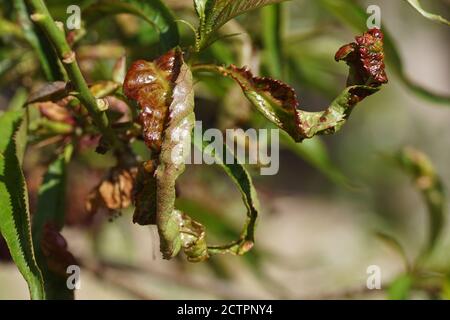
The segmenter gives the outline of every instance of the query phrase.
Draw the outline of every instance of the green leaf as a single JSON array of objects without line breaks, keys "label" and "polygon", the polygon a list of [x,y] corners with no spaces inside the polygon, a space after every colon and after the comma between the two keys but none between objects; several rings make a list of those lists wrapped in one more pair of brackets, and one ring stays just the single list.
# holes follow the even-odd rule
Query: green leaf
[{"label": "green leaf", "polygon": [[50,224],[60,231],[64,224],[65,213],[66,167],[70,159],[72,151],[72,146],[68,145],[65,149],[63,154],[50,164],[46,173],[42,184],[39,189],[38,196],[38,207],[36,212],[33,217],[32,231],[34,247],[36,248],[36,257],[44,279],[46,295],[46,299],[73,299],[73,290],[68,289],[66,282],[66,277],[54,273],[49,268],[41,247],[44,230],[46,224]]},{"label": "green leaf", "polygon": [[199,18],[199,26],[197,32],[197,36],[196,47],[198,52],[210,44],[210,38],[212,34],[227,22],[237,16],[249,11],[271,4],[282,2],[283,0],[194,0],[195,9]]},{"label": "green leaf", "polygon": [[[203,223],[208,233],[208,238],[211,234],[215,238],[226,241],[230,241],[236,238],[240,237],[240,231],[225,217],[225,213],[214,206],[212,207],[207,205],[200,199],[195,199],[179,197],[176,202],[177,207],[188,214],[194,219]],[[268,284],[270,280],[269,278],[265,276],[263,269],[262,261],[267,252],[258,250],[255,246],[252,250],[243,256],[244,260],[251,269],[252,272],[257,276],[261,278],[263,283]]]},{"label": "green leaf", "polygon": [[187,213],[193,218],[198,221],[202,221],[205,226],[209,232],[211,234],[216,238],[225,240],[230,241],[237,237],[239,237],[239,233],[231,222],[227,220],[223,213],[215,208],[207,205],[195,199],[181,197],[176,200],[177,208],[181,209],[182,211]]},{"label": "green leaf", "polygon": [[33,217],[33,225],[32,229],[34,242],[36,246],[39,242],[42,234],[43,227],[47,222],[51,222],[60,229],[63,227],[65,215],[65,199],[66,167],[70,159],[72,151],[72,146],[68,145],[65,149],[64,153],[60,155],[57,159],[50,164],[38,192],[38,205],[36,214]]},{"label": "green leaf", "polygon": [[170,49],[176,47],[179,43],[179,37],[178,28],[173,15],[171,12],[163,2],[159,0],[145,0],[141,1],[137,0],[98,0],[86,8],[82,13],[83,18],[86,22],[86,29],[99,20],[109,15],[125,13],[135,15],[143,19],[155,28],[160,33],[160,40],[161,50],[165,52]]},{"label": "green leaf", "polygon": [[233,164],[226,164],[222,160],[231,158],[226,154],[231,152],[225,144],[224,147],[223,158],[219,154],[215,154],[211,148],[206,148],[209,144],[208,142],[199,140],[194,137],[193,142],[196,147],[203,152],[207,152],[207,154],[215,159],[215,163],[219,164],[225,172],[232,180],[238,188],[242,196],[243,201],[247,209],[247,218],[244,226],[241,232],[239,239],[228,244],[219,246],[209,246],[208,249],[209,254],[219,254],[228,253],[240,255],[244,254],[250,250],[254,244],[254,235],[259,208],[259,203],[256,192],[251,177],[245,168],[233,155],[234,159]]},{"label": "green leaf", "polygon": [[[385,54],[389,69],[396,73],[403,83],[413,92],[417,95],[436,103],[449,104],[450,102],[450,97],[445,95],[434,93],[413,82],[407,75],[399,53],[388,31],[384,28],[384,40]],[[362,32],[366,29],[367,15],[364,9],[353,1],[349,0],[318,0],[322,7],[328,11],[345,24],[357,31]]]},{"label": "green leaf", "polygon": [[445,25],[450,26],[450,22],[441,16],[439,15],[430,13],[422,8],[422,6],[419,0],[404,0],[406,1],[416,10],[423,16],[426,18],[436,22],[441,23]]},{"label": "green leaf", "polygon": [[19,23],[23,30],[24,35],[27,40],[36,53],[38,57],[41,67],[47,80],[50,81],[62,80],[64,77],[58,62],[59,61],[56,54],[47,38],[40,29],[35,26],[31,21],[29,17],[29,13],[25,4],[24,0],[18,0],[14,2],[15,9],[17,12]]},{"label": "green leaf", "polygon": [[431,253],[435,246],[445,224],[446,206],[446,198],[443,184],[440,178],[437,174],[431,161],[423,152],[409,147],[407,147],[398,153],[397,160],[400,165],[414,180],[416,188],[420,191],[428,209],[429,217],[429,228],[427,245],[425,247],[423,254],[425,256]]},{"label": "green leaf", "polygon": [[27,282],[32,299],[44,299],[45,295],[42,276],[35,258],[31,235],[28,196],[26,182],[21,167],[26,141],[26,126],[21,126],[22,122],[23,112],[12,111],[4,113],[0,118],[0,136],[2,137],[0,141],[0,230],[2,235],[5,239],[13,259],[19,270]]}]

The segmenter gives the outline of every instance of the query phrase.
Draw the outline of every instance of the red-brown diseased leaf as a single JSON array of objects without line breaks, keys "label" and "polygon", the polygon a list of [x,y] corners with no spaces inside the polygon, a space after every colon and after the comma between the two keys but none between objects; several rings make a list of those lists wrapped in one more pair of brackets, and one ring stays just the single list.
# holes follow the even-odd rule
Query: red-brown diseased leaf
[{"label": "red-brown diseased leaf", "polygon": [[169,259],[177,255],[182,248],[190,261],[202,261],[208,258],[208,254],[203,227],[175,208],[176,190],[176,180],[185,170],[185,160],[191,147],[191,134],[195,124],[193,82],[191,70],[183,61],[176,79],[169,110],[170,116],[164,134],[161,151],[159,155],[155,172],[156,182],[156,223],[159,231],[161,251],[165,259]]},{"label": "red-brown diseased leaf", "polygon": [[68,250],[67,242],[63,236],[59,232],[57,227],[51,223],[47,223],[44,227],[41,242],[41,247],[42,253],[47,263],[49,270],[58,276],[66,278],[67,276],[67,267],[71,265],[77,265],[77,262],[75,258]]},{"label": "red-brown diseased leaf", "polygon": [[124,93],[129,99],[137,101],[140,110],[139,119],[143,129],[143,137],[146,144],[152,151],[152,159],[140,165],[137,175],[133,194],[133,198],[135,206],[135,211],[133,219],[134,222],[142,225],[154,224],[156,220],[156,179],[154,175],[156,167],[159,162],[159,155],[165,130],[169,115],[169,108],[173,100],[172,93],[183,62],[183,54],[179,48],[175,48],[152,62],[141,60],[134,62],[128,71],[125,78],[124,85]]},{"label": "red-brown diseased leaf", "polygon": [[183,249],[189,261],[201,261],[209,258],[205,237],[204,227],[180,211],[175,208],[176,190],[176,180],[183,172],[185,168],[185,159],[191,146],[190,140],[195,121],[194,108],[194,98],[192,74],[189,68],[184,62],[181,50],[177,47],[153,62],[148,62],[141,60],[134,63],[126,75],[124,86],[124,92],[128,98],[137,101],[141,109],[140,120],[143,127],[144,140],[152,151],[152,158],[140,166],[135,183],[134,200],[136,208],[133,220],[140,224],[157,224],[160,240],[160,245],[163,258],[169,259],[177,255]]},{"label": "red-brown diseased leaf", "polygon": [[372,29],[360,37],[356,37],[356,42],[340,48],[336,55],[336,60],[345,60],[350,66],[349,76],[347,86],[337,98],[332,102],[328,108],[320,112],[308,112],[299,109],[299,102],[293,88],[283,82],[269,78],[256,77],[246,68],[238,68],[233,65],[226,67],[211,65],[198,65],[193,68],[199,71],[213,71],[232,78],[239,84],[247,98],[259,112],[260,112],[271,122],[288,133],[297,143],[318,134],[331,134],[340,129],[349,116],[355,105],[366,97],[378,91],[381,85],[387,82],[387,77],[384,70],[383,36],[380,30]]},{"label": "red-brown diseased leaf", "polygon": [[276,125],[290,134],[296,141],[301,141],[302,132],[298,130],[302,128],[299,122],[298,111],[299,104],[295,90],[288,85],[280,81],[264,77],[255,77],[247,67],[239,68],[231,64],[228,68],[218,67],[224,75],[232,77],[241,87],[246,96],[259,111],[269,120]]},{"label": "red-brown diseased leaf", "polygon": [[345,45],[339,49],[335,56],[336,61],[344,61],[350,66],[350,72],[347,84],[348,86],[355,85],[363,85],[378,86],[388,82],[387,76],[385,72],[383,45],[383,34],[380,29],[374,28],[360,36],[355,37],[355,42]]},{"label": "red-brown diseased leaf", "polygon": [[143,128],[143,138],[149,148],[157,152],[161,149],[162,137],[168,114],[168,110],[172,99],[172,92],[176,78],[178,74],[182,60],[182,52],[178,49],[174,49],[152,62],[141,60],[134,62],[128,71],[123,85],[124,93],[129,99],[136,100],[140,108],[139,120]]},{"label": "red-brown diseased leaf", "polygon": [[136,168],[121,168],[118,167],[111,169],[107,176],[89,195],[86,204],[86,208],[89,213],[95,213],[101,209],[105,209],[109,212],[124,209],[130,206],[132,202],[133,186],[136,175]]}]

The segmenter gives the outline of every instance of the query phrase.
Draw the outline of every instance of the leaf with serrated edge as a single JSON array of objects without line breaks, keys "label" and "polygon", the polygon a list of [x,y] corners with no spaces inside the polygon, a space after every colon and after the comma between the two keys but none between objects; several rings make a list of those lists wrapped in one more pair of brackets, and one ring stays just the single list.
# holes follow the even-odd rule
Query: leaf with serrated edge
[{"label": "leaf with serrated edge", "polygon": [[44,279],[46,295],[46,299],[74,299],[74,292],[67,287],[66,281],[67,276],[58,275],[51,271],[42,252],[41,244],[45,228],[47,224],[52,225],[55,229],[60,231],[64,225],[65,213],[66,167],[72,152],[72,146],[68,145],[60,156],[53,162],[49,166],[38,192],[38,207],[36,212],[33,216],[32,232],[33,236],[33,242],[36,249],[36,257]]},{"label": "leaf with serrated edge", "polygon": [[0,141],[0,170],[0,230],[2,235],[5,239],[13,259],[19,270],[27,282],[30,292],[31,299],[44,299],[45,295],[42,276],[36,262],[31,236],[30,221],[27,187],[20,163],[23,156],[23,147],[18,147],[18,144],[26,145],[24,141],[17,141],[26,138],[26,135],[22,134],[17,135],[22,122],[23,112],[11,112],[4,113],[0,118],[0,135],[2,138]]},{"label": "leaf with serrated edge", "polygon": [[230,20],[244,13],[267,5],[281,2],[286,0],[238,0],[240,1],[232,0],[194,0],[195,9],[199,18],[199,26],[197,32],[197,49],[199,50],[207,46],[212,33],[218,29]]}]

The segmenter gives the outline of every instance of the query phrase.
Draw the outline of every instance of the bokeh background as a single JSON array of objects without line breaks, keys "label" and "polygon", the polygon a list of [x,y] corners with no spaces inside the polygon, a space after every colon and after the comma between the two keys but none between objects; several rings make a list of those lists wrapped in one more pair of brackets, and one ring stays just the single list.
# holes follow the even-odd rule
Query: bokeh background
[{"label": "bokeh background", "polygon": [[[405,273],[405,265],[399,253],[377,237],[379,231],[395,236],[412,262],[419,254],[427,236],[428,216],[425,204],[409,176],[388,158],[404,146],[415,147],[428,155],[445,186],[450,186],[450,106],[424,99],[408,89],[387,65],[389,83],[378,93],[360,103],[342,130],[336,135],[321,137],[329,157],[319,169],[308,160],[308,149],[296,152],[289,148],[282,148],[280,156],[280,172],[275,176],[259,176],[256,169],[253,174],[262,207],[255,249],[246,257],[218,256],[206,263],[190,264],[182,257],[169,261],[161,260],[156,228],[132,225],[132,208],[112,218],[103,214],[89,216],[84,209],[84,197],[114,162],[107,156],[96,155],[91,149],[76,156],[69,173],[67,226],[62,230],[71,251],[83,264],[80,290],[76,291],[76,299],[183,299],[252,298],[324,299],[343,298],[386,299],[392,294],[391,285]],[[342,45],[352,41],[357,32],[349,28],[316,1],[296,0],[283,4],[282,37],[283,54],[281,79],[295,87],[303,109],[322,110],[345,85],[346,65],[334,63],[334,53]],[[450,28],[425,19],[404,1],[374,0],[354,2],[365,8],[372,3],[380,6],[383,26],[389,31],[399,51],[409,78],[434,92],[450,95]],[[209,166],[189,166],[180,180],[180,206],[207,225],[211,241],[223,241],[236,236],[246,212],[239,193],[220,170]],[[107,78],[115,60],[126,53],[128,63],[137,58],[154,59],[155,34],[143,21],[129,15],[104,20],[79,43],[77,48],[85,74],[91,81]],[[271,74],[263,37],[264,23],[260,9],[225,25],[223,34],[238,32],[239,36],[219,40],[204,56],[205,61],[224,63],[248,64],[256,73]],[[251,118],[246,101],[232,83],[209,77],[196,84],[196,113],[207,125],[222,127],[240,124],[247,127]],[[0,109],[5,109],[18,90],[26,92],[42,81],[35,58],[0,35],[1,66],[14,57],[14,68],[0,68]],[[450,250],[450,236],[448,222],[436,249],[423,267],[430,282],[409,292],[408,298],[449,298]],[[29,299],[26,284],[13,264],[0,261],[0,299]],[[33,210],[37,188],[45,171],[43,156],[31,147],[28,153],[26,171]],[[180,19],[196,23],[191,1],[167,1]],[[367,269],[371,265],[380,266],[382,274],[382,290],[366,289]],[[55,17],[63,21],[67,5],[74,4],[85,5],[88,1],[46,1]],[[450,1],[422,1],[428,10],[449,17]],[[192,31],[181,22],[179,26],[186,46],[193,40]],[[2,17],[13,18],[5,0],[0,0]],[[17,58],[11,47],[21,53]]]}]

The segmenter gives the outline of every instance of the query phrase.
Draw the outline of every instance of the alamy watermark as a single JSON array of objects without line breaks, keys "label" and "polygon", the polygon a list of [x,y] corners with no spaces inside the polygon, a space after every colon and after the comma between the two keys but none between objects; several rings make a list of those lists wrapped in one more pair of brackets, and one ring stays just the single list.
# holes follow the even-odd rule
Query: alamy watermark
[{"label": "alamy watermark", "polygon": [[69,7],[68,5],[66,12],[69,16],[66,21],[66,26],[68,30],[77,30],[81,29],[81,8],[77,5],[70,5]]},{"label": "alamy watermark", "polygon": [[66,282],[66,285],[69,290],[77,290],[81,289],[81,270],[79,266],[77,265],[71,265],[67,267],[66,272],[68,275]]},{"label": "alamy watermark", "polygon": [[[211,128],[203,131],[202,121],[196,121],[192,138],[189,131],[179,130],[174,130],[170,139],[180,144],[175,145],[172,151],[171,157],[172,162],[176,164],[184,161],[185,164],[233,164],[237,163],[255,165],[260,166],[260,175],[274,175],[278,173],[279,169],[279,129],[255,129],[251,128],[244,131],[243,129],[226,129],[225,132],[215,128]],[[190,148],[190,142],[193,138],[196,146],[203,146],[200,151],[198,148]]]},{"label": "alamy watermark", "polygon": [[371,265],[369,266],[368,266],[366,271],[368,275],[366,283],[367,288],[370,290],[376,290],[374,289],[380,290],[381,288],[381,268],[377,265]]},{"label": "alamy watermark", "polygon": [[376,28],[380,29],[381,27],[381,8],[377,5],[369,5],[367,8],[366,13],[370,15],[369,16],[366,22],[366,25],[368,29]]}]

